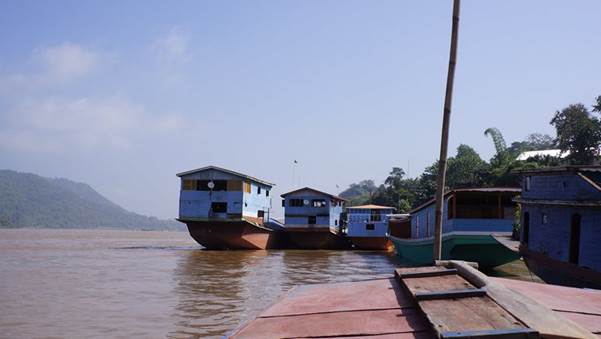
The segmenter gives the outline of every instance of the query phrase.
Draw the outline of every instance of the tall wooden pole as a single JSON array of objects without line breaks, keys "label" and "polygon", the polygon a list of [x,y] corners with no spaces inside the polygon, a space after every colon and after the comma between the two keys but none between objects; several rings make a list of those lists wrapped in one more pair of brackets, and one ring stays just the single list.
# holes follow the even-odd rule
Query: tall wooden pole
[{"label": "tall wooden pole", "polygon": [[460,6],[460,0],[454,0],[453,7],[452,28],[449,63],[447,78],[443,118],[440,153],[438,171],[436,198],[435,227],[433,256],[434,260],[441,260],[442,248],[442,231],[444,192],[447,162],[447,154],[449,130],[451,112],[453,88],[457,49],[458,33]]}]

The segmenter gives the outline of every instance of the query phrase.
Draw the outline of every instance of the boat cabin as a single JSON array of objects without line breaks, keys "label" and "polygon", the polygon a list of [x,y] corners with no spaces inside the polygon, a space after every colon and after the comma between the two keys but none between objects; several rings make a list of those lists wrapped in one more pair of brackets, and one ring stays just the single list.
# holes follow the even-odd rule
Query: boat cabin
[{"label": "boat cabin", "polygon": [[[443,233],[454,232],[512,232],[515,207],[513,200],[520,192],[520,188],[467,188],[463,189],[457,189],[447,192],[444,197],[443,214]],[[433,199],[411,211],[411,238],[417,239],[433,237],[435,224],[435,200]]]},{"label": "boat cabin", "polygon": [[394,212],[395,208],[393,207],[368,204],[366,205],[347,207],[347,211],[346,232],[349,237],[385,237],[388,231],[388,216]]},{"label": "boat cabin", "polygon": [[[521,205],[521,249],[531,269],[538,270],[544,280],[545,272],[539,270],[545,267],[554,270],[554,274],[562,273],[577,280],[579,274],[583,272],[585,278],[593,272],[601,272],[601,223],[601,166],[567,166],[524,171],[520,171],[522,178],[522,197],[517,200]],[[597,286],[601,286],[601,275],[597,275]],[[548,279],[553,283],[563,283],[565,282]]]},{"label": "boat cabin", "polygon": [[341,216],[346,199],[308,187],[304,187],[281,195],[284,209],[285,220],[284,224],[286,228],[329,228],[335,231],[336,233],[340,231],[341,223]]},{"label": "boat cabin", "polygon": [[176,174],[181,179],[180,188],[179,219],[183,221],[188,220],[204,221],[202,220],[245,220],[260,224],[268,220],[271,207],[271,199],[270,192],[274,184],[253,177],[245,174],[214,166],[209,166]]}]

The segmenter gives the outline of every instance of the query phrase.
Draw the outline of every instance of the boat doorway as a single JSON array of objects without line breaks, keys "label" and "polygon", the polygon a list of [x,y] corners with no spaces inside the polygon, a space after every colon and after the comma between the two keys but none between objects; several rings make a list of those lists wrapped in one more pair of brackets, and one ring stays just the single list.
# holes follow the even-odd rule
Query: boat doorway
[{"label": "boat doorway", "polygon": [[578,265],[579,261],[580,234],[581,226],[581,216],[578,214],[573,214],[571,221],[570,239],[569,256],[569,262],[573,264]]}]

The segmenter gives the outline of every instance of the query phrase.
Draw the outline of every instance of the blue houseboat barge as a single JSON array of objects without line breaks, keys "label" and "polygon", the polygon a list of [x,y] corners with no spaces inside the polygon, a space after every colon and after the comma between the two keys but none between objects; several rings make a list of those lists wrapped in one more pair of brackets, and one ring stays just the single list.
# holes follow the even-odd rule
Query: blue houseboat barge
[{"label": "blue houseboat barge", "polygon": [[[518,255],[497,241],[492,235],[497,234],[508,235],[512,233],[515,204],[512,200],[520,193],[520,188],[470,188],[466,189],[455,189],[445,194],[443,213],[443,225],[442,250],[443,258],[463,260],[478,262],[481,267],[494,267],[518,259]],[[411,227],[410,234],[404,238],[390,234],[389,236],[395,247],[397,254],[407,263],[415,265],[425,265],[433,263],[433,249],[435,218],[435,201],[431,200],[411,211]]]},{"label": "blue houseboat barge", "polygon": [[305,187],[281,195],[284,209],[285,219],[284,226],[289,243],[293,248],[302,249],[341,249],[350,248],[350,244],[341,231],[341,215],[343,211],[343,207],[346,200],[340,197],[311,188]]},{"label": "blue houseboat barge", "polygon": [[369,204],[359,206],[347,207],[346,234],[355,249],[366,250],[392,250],[392,244],[387,236],[388,232],[388,219],[395,209],[394,207],[382,206]]},{"label": "blue houseboat barge", "polygon": [[205,167],[177,174],[181,181],[178,221],[186,224],[191,235],[199,244],[208,249],[259,249],[278,248],[282,246],[283,237],[282,230],[270,226],[268,222],[271,206],[270,190],[274,185],[268,182],[240,173],[214,166]]},{"label": "blue houseboat barge", "polygon": [[568,166],[522,171],[522,196],[515,200],[521,204],[521,237],[520,252],[530,270],[548,283],[579,287],[601,288],[601,166]]}]

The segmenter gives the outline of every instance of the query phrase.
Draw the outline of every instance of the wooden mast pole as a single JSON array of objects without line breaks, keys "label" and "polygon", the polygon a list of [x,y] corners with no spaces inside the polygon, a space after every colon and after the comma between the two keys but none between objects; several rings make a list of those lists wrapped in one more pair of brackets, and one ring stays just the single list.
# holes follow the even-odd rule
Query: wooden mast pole
[{"label": "wooden mast pole", "polygon": [[444,193],[446,175],[448,140],[452,101],[453,88],[457,49],[458,33],[460,6],[460,0],[454,0],[453,5],[452,28],[450,52],[446,88],[443,116],[440,153],[438,168],[436,199],[434,244],[433,255],[434,260],[441,260],[442,248],[442,229]]}]

